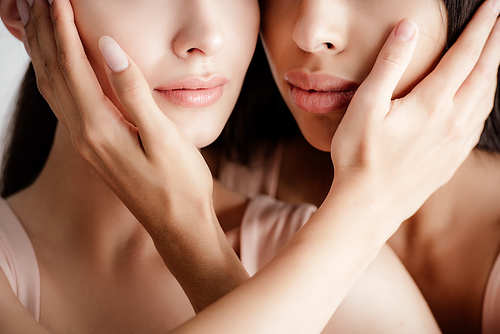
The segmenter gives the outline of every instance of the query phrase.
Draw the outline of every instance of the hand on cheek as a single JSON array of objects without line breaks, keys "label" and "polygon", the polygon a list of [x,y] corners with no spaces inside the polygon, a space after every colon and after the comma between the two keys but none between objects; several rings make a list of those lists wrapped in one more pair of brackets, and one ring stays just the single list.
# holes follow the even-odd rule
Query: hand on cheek
[{"label": "hand on cheek", "polygon": [[[478,142],[485,120],[492,109],[495,92],[496,80],[483,80],[497,72],[500,60],[500,25],[497,21],[498,13],[494,6],[496,2],[489,0],[481,6],[459,39],[443,58],[436,68],[405,97],[391,101],[391,96],[411,58],[418,34],[412,36],[410,23],[404,20],[397,26],[384,46],[369,76],[357,91],[333,138],[331,151],[335,169],[335,184],[345,184],[352,182],[360,186],[362,193],[386,202],[388,211],[398,207],[397,217],[403,221],[413,214],[434,191],[448,181]],[[472,50],[477,57],[471,57],[470,45],[476,46],[477,50]]]}]

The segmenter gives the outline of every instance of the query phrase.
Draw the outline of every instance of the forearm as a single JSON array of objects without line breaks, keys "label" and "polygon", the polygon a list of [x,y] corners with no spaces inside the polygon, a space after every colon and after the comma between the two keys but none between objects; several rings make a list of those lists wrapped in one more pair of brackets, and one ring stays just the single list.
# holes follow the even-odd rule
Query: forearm
[{"label": "forearm", "polygon": [[298,232],[272,261],[252,278],[199,314],[175,333],[190,333],[194,332],[215,333],[258,333],[262,332],[283,333],[320,333],[341,302],[358,278],[378,253],[390,233],[381,231],[378,222],[387,222],[387,217],[374,205],[367,208],[358,205],[360,199],[332,195],[327,198],[324,204],[303,228]]},{"label": "forearm", "polygon": [[198,312],[222,297],[247,280],[249,276],[227,239],[218,222],[213,210],[206,210],[204,214],[186,215],[184,219],[180,219],[183,225],[192,228],[183,228],[177,231],[171,229],[172,224],[162,224],[154,228],[154,232],[149,228],[157,249],[169,269],[179,282],[189,299],[195,311]]}]

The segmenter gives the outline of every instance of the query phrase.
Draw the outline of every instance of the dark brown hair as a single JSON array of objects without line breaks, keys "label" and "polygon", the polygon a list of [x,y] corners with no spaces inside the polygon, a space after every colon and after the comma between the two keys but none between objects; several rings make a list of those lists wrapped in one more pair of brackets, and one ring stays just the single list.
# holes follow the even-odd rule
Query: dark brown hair
[{"label": "dark brown hair", "polygon": [[[259,43],[245,80],[241,96],[222,134],[214,145],[220,147],[229,159],[239,161],[246,164],[250,162],[257,151],[271,151],[274,145],[282,138],[301,134],[293,118],[283,102],[270,73],[261,43]],[[0,182],[0,195],[6,197],[30,185],[39,175],[45,163],[52,145],[57,120],[52,111],[37,89],[36,78],[31,64],[22,83],[17,105],[10,124],[10,135],[4,153],[2,164],[2,178]],[[443,0],[446,7],[448,18],[448,32],[447,45],[448,49],[454,43],[475,11],[484,0]],[[500,152],[500,95],[498,85],[494,108],[486,122],[478,148],[492,152]]]},{"label": "dark brown hair", "polygon": [[[443,0],[447,11],[448,22],[447,43],[446,48],[449,49],[456,41],[468,22],[469,22],[475,12],[484,1],[485,0],[465,0],[461,1],[451,0]],[[487,120],[479,142],[477,148],[490,152],[500,153],[500,77],[497,73],[497,87],[494,107]]]},{"label": "dark brown hair", "polygon": [[[282,136],[300,135],[300,131],[294,123],[290,112],[286,111],[286,107],[276,87],[265,59],[261,60],[265,52],[259,44],[256,53],[257,60],[251,70],[257,74],[247,77],[246,87],[265,87],[266,91],[257,109],[249,108],[238,108],[232,115],[220,138],[213,144],[220,147],[227,159],[246,164],[253,159],[254,155],[263,151],[268,153]],[[485,0],[443,0],[446,10],[448,26],[447,32],[446,51],[453,45],[477,9]],[[477,148],[490,152],[500,153],[500,85],[497,84],[497,90],[494,107],[485,124],[484,130]],[[262,95],[254,95],[255,89],[242,90],[241,101],[255,101]]]},{"label": "dark brown hair", "polygon": [[30,64],[22,83],[16,107],[9,126],[10,135],[7,141],[3,158],[1,186],[1,196],[6,197],[30,185],[37,178],[43,167],[47,159],[53,141],[57,119],[49,106],[38,90],[34,70],[31,64]]}]

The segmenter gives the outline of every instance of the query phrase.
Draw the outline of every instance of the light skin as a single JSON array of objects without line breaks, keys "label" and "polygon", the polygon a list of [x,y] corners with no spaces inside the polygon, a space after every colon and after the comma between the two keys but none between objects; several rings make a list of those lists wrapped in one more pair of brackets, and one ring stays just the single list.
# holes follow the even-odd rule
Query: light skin
[{"label": "light skin", "polygon": [[[11,197],[8,202],[19,217],[32,240],[41,271],[42,291],[42,310],[41,321],[50,331],[64,332],[67,325],[80,332],[89,332],[89,327],[96,323],[120,332],[123,325],[131,332],[137,332],[147,322],[151,332],[167,331],[188,319],[193,313],[188,300],[159,255],[153,241],[137,220],[74,148],[71,136],[62,126],[58,126],[52,150],[42,174],[30,188]],[[73,1],[76,24],[83,27],[80,31],[87,49],[92,69],[86,73],[101,80],[93,92],[90,85],[79,91],[79,98],[86,99],[95,91],[101,92],[99,99],[91,100],[101,115],[107,110],[116,117],[111,123],[102,117],[94,121],[109,125],[122,121],[128,124],[126,135],[137,134],[137,129],[127,122],[129,114],[113,93],[105,72],[106,67],[98,48],[98,40],[104,33],[111,34],[136,57],[141,73],[147,73],[145,80],[153,89],[189,77],[208,79],[215,75],[222,75],[228,79],[222,97],[211,106],[196,108],[182,107],[162,98],[156,90],[148,93],[161,108],[182,129],[189,124],[181,136],[176,128],[172,139],[190,142],[189,151],[199,156],[199,152],[191,143],[203,146],[214,140],[223,127],[237,97],[257,39],[259,22],[259,10],[256,0],[228,1],[206,11],[207,1],[193,3],[190,11],[186,12],[182,1],[172,2],[159,1],[138,9],[139,2],[105,1]],[[161,189],[167,184],[178,195],[189,190],[197,196],[211,200],[212,184],[207,166],[204,172],[182,148],[175,147],[190,161],[182,163],[181,154],[171,151],[180,165],[171,178],[149,172],[149,179]],[[205,257],[217,259],[220,246],[217,234],[224,234],[219,226],[208,221],[190,232],[217,243],[218,248],[200,242],[199,247],[205,247]],[[2,18],[15,36],[22,38],[24,27],[15,1],[1,1]],[[232,276],[229,282],[238,282],[249,277],[226,240],[222,252],[231,252],[230,262],[219,263],[221,267],[235,262],[238,268],[223,273]],[[38,20],[39,24],[52,29],[47,2],[37,1],[32,7],[44,12],[46,20]],[[206,279],[216,282],[219,274],[215,261],[205,264]],[[187,260],[192,254],[180,247],[183,253],[174,255],[181,265],[197,268],[197,264]],[[220,296],[235,287],[230,284],[216,287],[208,285],[202,287]],[[93,302],[85,297],[87,288],[93,290],[97,281],[102,282],[96,291],[103,299]],[[190,206],[194,215],[196,210],[215,215],[209,201],[205,206]],[[194,306],[198,311],[214,300],[209,298],[199,298]],[[174,208],[171,215],[184,213],[174,203],[164,203]],[[53,40],[43,40],[44,45],[55,45]],[[49,82],[39,78],[38,84],[42,87]],[[202,277],[185,281],[188,286]],[[61,281],[76,283],[65,288]],[[113,295],[130,300],[121,303]],[[129,147],[133,149],[141,145],[135,141]],[[66,103],[62,94],[56,103]],[[127,177],[130,186],[135,187],[136,183]],[[165,300],[179,300],[179,303],[165,303]],[[179,196],[179,200],[195,203]],[[90,135],[80,130],[79,135]],[[110,272],[102,268],[115,268]],[[148,31],[145,39],[143,28]],[[122,308],[113,307],[117,302]],[[49,234],[43,231],[58,231]]]},{"label": "light skin", "polygon": [[435,66],[444,49],[446,34],[445,24],[441,13],[445,10],[437,0],[380,1],[340,3],[336,1],[270,1],[264,1],[262,31],[263,40],[273,76],[284,99],[308,142],[320,150],[330,151],[333,135],[344,115],[346,107],[320,115],[304,111],[294,102],[289,91],[289,83],[286,79],[287,71],[301,70],[309,74],[325,73],[359,84],[366,79],[387,36],[397,22],[404,18],[410,19],[419,26],[420,34],[416,53],[393,93],[393,98],[403,97]]},{"label": "light skin", "polygon": [[[206,332],[212,329],[224,332],[220,319],[235,319],[235,324],[243,328],[237,332],[256,332],[264,326],[276,332],[319,332],[359,275],[378,251],[385,240],[399,224],[401,218],[411,213],[416,205],[413,197],[404,203],[404,211],[387,216],[381,213],[383,208],[394,204],[392,198],[381,198],[378,206],[374,206],[372,211],[360,215],[355,209],[360,198],[365,198],[366,194],[358,192],[344,177],[338,184],[324,207],[320,209],[304,230],[292,240],[285,251],[253,279],[209,308],[185,327]],[[169,201],[172,196],[149,192],[133,195],[135,187],[125,180],[129,175],[121,175],[112,165],[118,160],[134,169],[144,170],[137,165],[149,166],[150,171],[172,170],[171,163],[159,157],[166,155],[176,156],[178,152],[161,143],[165,141],[184,147],[191,157],[187,162],[195,168],[200,167],[200,157],[196,150],[190,149],[184,136],[172,135],[176,128],[158,110],[151,98],[135,100],[118,94],[118,98],[138,127],[144,149],[138,156],[153,158],[145,162],[138,162],[111,145],[116,138],[126,139],[129,147],[139,148],[137,135],[129,137],[131,127],[124,124],[116,113],[101,115],[81,96],[76,98],[76,104],[87,113],[83,122],[90,122],[84,128],[86,136],[82,136],[77,114],[59,96],[59,104],[66,117],[64,123],[72,129],[73,140],[77,149],[129,206],[151,234],[164,260],[168,264],[169,249],[161,248],[166,227],[171,233],[176,230],[164,224],[165,217],[172,217],[174,223],[177,215],[163,211],[161,206],[154,205],[160,198]],[[138,96],[143,97],[145,86],[133,62],[130,68],[117,74],[107,72],[115,92],[126,92],[132,83],[142,83]],[[116,130],[94,142],[96,133],[103,133],[101,128],[96,132],[92,127],[102,125],[98,120],[105,120],[118,125]],[[443,175],[426,180],[418,193],[422,196],[442,183]],[[344,172],[355,180],[365,180],[375,171],[374,166],[367,166],[360,171]],[[410,43],[402,43],[392,40],[389,46],[399,51],[399,56],[408,59],[411,52]],[[474,127],[466,137],[449,145],[462,147],[470,136],[477,135]],[[455,169],[460,159],[447,162],[444,175]],[[190,195],[190,208],[201,200],[198,193]],[[213,211],[202,209],[200,217],[210,220]],[[301,314],[300,327],[289,319],[295,314]],[[201,173],[199,184],[208,184],[207,173]],[[239,301],[245,301],[245,312],[235,308]],[[407,63],[394,69],[396,79]],[[324,260],[329,264],[329,269],[317,275],[317,270],[324,270]],[[281,315],[269,320],[269,313],[278,311]],[[154,201],[140,200],[144,194],[153,197]],[[374,221],[384,222],[386,228],[372,225]],[[134,179],[152,183],[149,176],[142,180],[140,175]],[[330,209],[339,207],[347,208],[346,213]],[[285,304],[290,314],[282,315]],[[312,304],[319,309],[311,315]],[[70,71],[77,62],[68,62]],[[391,77],[388,85],[394,84],[397,80]],[[353,261],[346,265],[345,260],[348,256]],[[195,224],[194,229],[194,237],[199,233]],[[359,227],[367,233],[360,236]],[[76,84],[69,79],[69,88]],[[332,224],[331,219],[338,220],[339,224]],[[40,52],[32,47],[32,54]],[[339,268],[346,271],[339,276]],[[80,60],[80,56],[67,60]],[[281,300],[281,306],[276,304],[276,300]],[[378,113],[387,112],[375,108]],[[56,88],[52,93],[61,93]],[[319,262],[310,261],[310,256]],[[383,58],[379,66],[385,64]],[[212,188],[207,186],[207,194]],[[416,36],[410,41],[416,42]]]},{"label": "light skin", "polygon": [[[440,2],[431,0],[355,2],[327,1],[287,1],[269,0],[263,9],[262,35],[274,78],[283,97],[308,143],[319,150],[329,152],[345,113],[345,107],[322,114],[307,112],[290,94],[286,74],[289,70],[298,68],[308,73],[323,72],[359,83],[365,80],[377,56],[380,46],[393,22],[406,17],[419,24],[421,35],[416,53],[392,96],[398,99],[413,89],[437,62],[443,52],[446,35],[446,18],[441,17],[445,10]],[[499,197],[500,161],[498,155],[474,150],[454,177],[434,194],[424,205],[395,235],[390,242],[424,293],[442,329],[446,332],[479,332],[481,328],[482,301],[488,276],[499,249],[500,231],[498,224],[500,213],[494,199]],[[302,201],[320,204],[329,190],[327,183],[333,175],[329,154],[313,153],[312,147],[299,140],[286,142],[277,195],[280,199],[293,202]],[[475,111],[491,110],[496,84],[498,63],[491,61],[488,74],[480,77],[468,76],[466,84],[426,91],[417,86],[409,96],[395,103],[410,101],[425,107],[414,115],[414,123],[419,120],[438,94],[448,94],[451,104],[440,113],[460,112],[465,107]],[[400,132],[421,131],[413,122],[410,126],[400,125]],[[392,142],[379,142],[380,147],[395,148]],[[307,154],[307,166],[302,162]]]}]

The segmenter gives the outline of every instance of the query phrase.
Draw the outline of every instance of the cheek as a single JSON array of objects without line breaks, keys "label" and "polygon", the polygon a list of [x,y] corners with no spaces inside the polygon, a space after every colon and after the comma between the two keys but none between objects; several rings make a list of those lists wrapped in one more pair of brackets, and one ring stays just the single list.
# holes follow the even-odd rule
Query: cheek
[{"label": "cheek", "polygon": [[[152,39],[157,38],[158,26],[154,11],[137,8],[138,4],[131,2],[92,0],[86,1],[73,1],[73,7],[75,15],[75,20],[85,51],[104,92],[122,112],[126,119],[131,120],[127,112],[121,106],[114,94],[106,76],[105,67],[98,45],[98,41],[102,36],[107,35],[115,39],[125,51],[134,61],[147,78],[150,71],[149,66],[159,53],[158,43],[151,43]],[[169,17],[164,17],[161,21],[168,21]],[[147,54],[141,50],[148,50]]]},{"label": "cheek", "polygon": [[239,1],[229,0],[218,15],[219,23],[223,30],[226,38],[226,44],[220,54],[215,56],[218,58],[233,64],[233,71],[242,81],[253,55],[259,32],[260,18],[259,6],[257,1],[251,0]]},{"label": "cheek", "polygon": [[172,19],[166,15],[160,15],[164,10],[153,3],[149,6],[140,5],[138,1],[127,1],[111,0],[107,1],[99,0],[78,0],[73,2],[73,6],[75,14],[75,21],[90,62],[98,68],[102,61],[98,46],[98,42],[99,38],[105,35],[110,36],[117,41],[120,45],[139,67],[144,63],[145,53],[143,50],[148,50],[148,58],[153,59],[158,52],[157,48],[159,43],[151,43],[153,39],[158,38],[158,32],[164,29],[161,22],[168,22]]},{"label": "cheek", "polygon": [[410,17],[419,25],[419,38],[417,46],[410,63],[395,91],[394,96],[396,98],[403,96],[410,92],[421,80],[433,70],[441,58],[445,49],[447,25],[446,19],[441,14],[446,12],[443,3],[434,1],[427,1],[427,6],[428,10],[422,11],[414,17]]},{"label": "cheek", "polygon": [[432,39],[427,36],[421,34],[416,50],[408,67],[401,79],[394,93],[394,98],[399,98],[404,96],[407,94],[434,69],[443,55],[445,43],[445,33],[443,32],[442,36],[436,40]]}]

